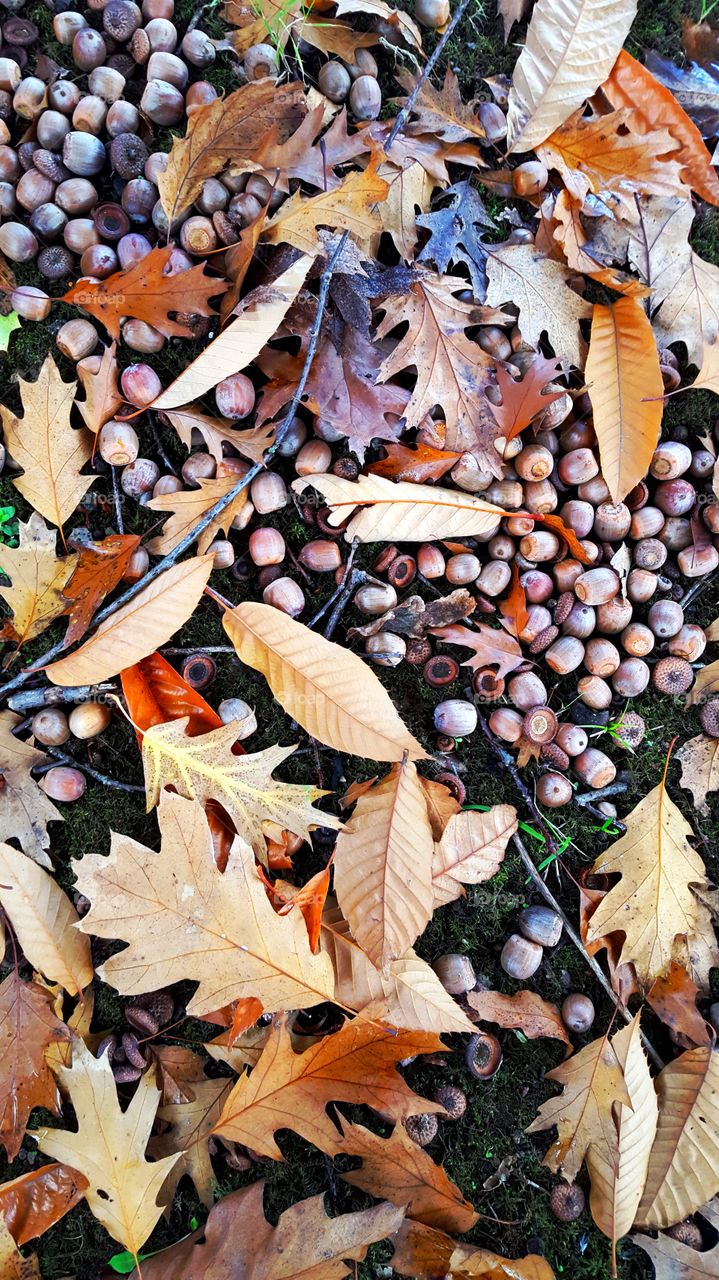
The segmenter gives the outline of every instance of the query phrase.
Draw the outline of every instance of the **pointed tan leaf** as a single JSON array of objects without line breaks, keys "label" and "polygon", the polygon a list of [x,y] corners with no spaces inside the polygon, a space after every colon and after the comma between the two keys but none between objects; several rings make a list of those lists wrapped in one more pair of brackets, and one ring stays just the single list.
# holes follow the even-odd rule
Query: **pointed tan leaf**
[{"label": "pointed tan leaf", "polygon": [[367,244],[371,237],[382,230],[382,220],[375,206],[387,198],[389,187],[385,179],[378,176],[376,161],[365,170],[351,172],[336,189],[305,199],[297,190],[266,225],[262,235],[262,241],[271,244],[290,244],[306,255],[313,257],[322,252],[322,241],[317,230],[322,227],[348,231],[362,245]]},{"label": "pointed tan leaf", "polygon": [[382,969],[406,953],[429,922],[433,908],[432,864],[434,847],[424,794],[419,782],[414,764],[407,762],[393,767],[389,774],[359,798],[352,817],[337,837],[334,862],[334,886],[340,907],[356,939],[376,966]]},{"label": "pointed tan leaf", "polygon": [[85,392],[85,399],[76,401],[77,406],[89,430],[96,434],[106,422],[112,418],[123,403],[123,397],[118,386],[118,370],[116,358],[117,343],[113,342],[110,346],[104,347],[98,371],[93,373],[87,367],[77,366],[78,375]]},{"label": "pointed tan leaf", "polygon": [[176,720],[151,726],[143,734],[142,753],[149,808],[159,803],[163,787],[174,787],[178,793],[205,805],[210,799],[222,805],[242,839],[250,845],[261,860],[266,861],[266,840],[262,824],[269,823],[307,839],[311,828],[317,826],[339,827],[339,819],[313,808],[313,801],[326,793],[312,785],[283,783],[272,778],[272,771],[293,753],[296,748],[276,746],[257,753],[234,754],[231,749],[237,739],[238,721],[196,736],[187,734],[188,716]]},{"label": "pointed tan leaf", "polygon": [[52,981],[58,983],[72,995],[77,995],[93,981],[93,968],[89,942],[75,927],[80,918],[71,901],[53,878],[38,865],[6,844],[0,844],[0,903],[4,909],[29,963]]},{"label": "pointed tan leaf", "polygon": [[401,721],[388,694],[369,666],[356,655],[316,633],[270,606],[248,601],[223,616],[223,625],[241,661],[264,674],[275,697],[289,715],[321,742],[344,752],[377,760],[400,761],[406,751],[411,759],[425,758],[425,752]]},{"label": "pointed tan leaf", "polygon": [[[293,482],[293,489],[300,493],[316,488],[323,496],[330,509],[329,523],[336,528],[352,516],[345,530],[345,537],[348,542],[356,538],[361,542],[388,541],[429,541],[476,536],[495,531],[508,513],[478,497],[454,490],[402,481],[394,482],[372,474],[360,476],[357,481],[349,481],[328,473],[301,478]],[[356,507],[364,508],[353,514]]]},{"label": "pointed tan leaf", "polygon": [[[525,341],[536,347],[545,331],[557,357],[566,357],[575,365],[582,366],[585,346],[579,327],[579,321],[590,318],[592,311],[590,304],[569,287],[570,271],[562,263],[542,256],[532,244],[507,244],[490,250],[487,260],[488,289],[486,303],[491,306],[499,306],[511,301],[519,308],[518,326]],[[615,5],[623,0],[609,0]]]},{"label": "pointed tan leaf", "polygon": [[169,1207],[180,1180],[184,1176],[190,1177],[201,1201],[209,1209],[213,1204],[216,1179],[210,1159],[208,1144],[211,1132],[221,1112],[223,1103],[231,1088],[231,1082],[225,1078],[209,1080],[203,1077],[191,1085],[194,1096],[191,1100],[162,1104],[157,1111],[157,1119],[170,1127],[166,1131],[151,1138],[147,1149],[153,1159],[179,1155],[164,1184],[163,1199]]},{"label": "pointed tan leaf", "polygon": [[[170,553],[185,536],[189,534],[212,507],[237,484],[238,477],[236,473],[219,478],[197,480],[198,487],[159,495],[151,499],[147,505],[150,510],[173,513],[165,523],[160,534],[145,544],[149,554],[161,556]],[[212,541],[222,533],[226,535],[232,521],[241,511],[249,497],[249,490],[243,490],[211,523],[198,538],[198,552],[204,555]]]},{"label": "pointed tan leaf", "polygon": [[400,1031],[363,1018],[347,1021],[339,1031],[320,1040],[302,1053],[294,1053],[285,1018],[276,1018],[262,1054],[250,1075],[243,1075],[235,1085],[214,1130],[225,1139],[241,1143],[273,1159],[282,1159],[274,1136],[279,1129],[291,1128],[320,1149],[332,1154],[338,1150],[339,1132],[326,1110],[330,1102],[365,1103],[387,1119],[398,1120],[415,1114],[441,1112],[441,1106],[415,1094],[397,1071],[398,1062],[411,1055],[440,1051],[443,1043],[432,1033]]},{"label": "pointed tan leaf", "polygon": [[24,982],[15,970],[0,984],[0,1145],[4,1145],[9,1161],[14,1160],[21,1147],[32,1108],[43,1106],[57,1115],[60,1103],[56,1085],[46,1058],[47,1052],[69,1038],[68,1028],[54,1015],[51,994],[35,982]]},{"label": "pointed tan leaf", "polygon": [[313,260],[310,256],[302,255],[271,284],[258,286],[240,302],[237,316],[201,352],[153,403],[154,410],[170,409],[189,404],[199,399],[219,382],[247,367],[276,332],[303,284]]},{"label": "pointed tan leaf", "polygon": [[656,344],[650,323],[640,303],[629,297],[623,297],[610,306],[594,305],[590,345],[584,375],[593,409],[593,419],[599,447],[602,471],[614,503],[620,503],[646,474],[658,441],[662,416],[664,388]]},{"label": "pointed tan leaf", "polygon": [[638,1013],[633,1021],[612,1037],[612,1044],[624,1075],[624,1080],[631,1106],[620,1103],[614,1104],[618,1135],[618,1149],[615,1160],[608,1159],[606,1149],[601,1146],[590,1146],[587,1156],[587,1165],[591,1183],[590,1206],[593,1219],[601,1231],[614,1242],[627,1234],[632,1226],[642,1194],[657,1126],[658,1108],[655,1089],[641,1041],[640,1018]]},{"label": "pointed tan leaf", "polygon": [[323,920],[320,938],[321,950],[331,958],[336,974],[336,1000],[362,1010],[371,1005],[383,1009],[383,1015],[394,1027],[430,1031],[437,1033],[448,1032],[470,1033],[476,1028],[456,1002],[445,990],[431,967],[411,951],[399,960],[392,962],[384,973],[375,967],[366,954],[350,936],[348,925],[335,907],[327,911]]},{"label": "pointed tan leaf", "polygon": [[451,817],[439,842],[435,844],[432,865],[433,910],[463,895],[463,885],[484,883],[495,875],[504,858],[508,842],[517,829],[517,813],[512,805],[495,805],[486,812],[468,810]]},{"label": "pointed tan leaf", "polygon": [[271,424],[252,428],[239,428],[229,421],[210,417],[194,407],[166,411],[166,416],[183,443],[190,451],[193,431],[198,431],[202,437],[208,452],[212,455],[219,467],[225,456],[222,446],[226,444],[253,462],[261,462],[264,453],[274,439],[274,429]]},{"label": "pointed tan leaf", "polygon": [[45,867],[51,867],[51,861],[46,851],[50,844],[50,837],[46,827],[49,821],[63,821],[62,815],[31,776],[31,769],[48,761],[48,756],[13,735],[13,729],[21,723],[21,717],[8,710],[0,711],[0,774],[3,784],[0,794],[0,839],[17,839],[28,858]]},{"label": "pointed tan leaf", "polygon": [[687,706],[701,705],[707,698],[715,696],[719,690],[719,659],[697,671],[695,682],[687,696],[686,701]]},{"label": "pointed tan leaf", "polygon": [[405,12],[389,5],[383,0],[338,0],[336,12],[342,16],[351,13],[367,14],[375,18],[383,18],[396,28],[405,42],[422,53],[422,40],[421,31],[414,20]]},{"label": "pointed tan leaf", "polygon": [[492,627],[479,623],[474,630],[461,626],[455,625],[432,629],[432,634],[446,643],[461,645],[472,650],[474,655],[461,664],[475,671],[489,665],[497,668],[497,676],[506,677],[524,661],[524,654],[516,638],[500,628]]},{"label": "pointed tan leaf", "polygon": [[705,342],[699,373],[689,389],[707,389],[719,395],[719,342],[715,340],[711,342]]},{"label": "pointed tan leaf", "polygon": [[136,1254],[155,1226],[163,1209],[158,1200],[164,1181],[180,1155],[170,1156],[151,1164],[145,1160],[144,1153],[160,1097],[153,1071],[146,1072],[139,1081],[127,1111],[121,1112],[108,1055],[96,1059],[79,1039],[74,1042],[72,1067],[61,1067],[57,1073],[61,1084],[68,1092],[78,1124],[78,1132],[46,1128],[33,1131],[40,1150],[83,1174],[90,1183],[84,1194],[92,1213],[114,1239]]},{"label": "pointed tan leaf", "polygon": [[73,512],[92,483],[95,477],[80,475],[80,470],[90,459],[92,447],[91,438],[84,428],[76,429],[71,426],[70,411],[74,401],[77,383],[64,383],[52,358],[48,354],[36,380],[31,382],[18,378],[23,407],[23,417],[19,419],[8,408],[0,407],[6,447],[16,464],[23,468],[24,475],[13,478],[13,484],[27,501],[51,523],[60,527]]},{"label": "pointed tan leaf", "polygon": [[214,555],[204,555],[185,561],[168,569],[146,587],[131,601],[105,620],[76,652],[48,666],[44,672],[55,685],[68,686],[97,683],[140,661],[171,639],[192,614],[201,596],[214,564]]},{"label": "pointed tan leaf", "polygon": [[707,797],[710,793],[719,790],[719,739],[701,733],[685,743],[675,755],[681,767],[681,786],[690,791],[695,805],[701,814],[709,813]]},{"label": "pointed tan leaf", "polygon": [[[334,998],[334,983],[330,958],[311,954],[304,920],[298,911],[282,917],[274,912],[258,874],[250,846],[238,838],[234,841],[225,872],[221,874],[214,862],[210,830],[201,805],[167,792],[159,805],[158,817],[163,838],[160,851],[155,853],[130,838],[113,834],[110,856],[88,855],[74,865],[79,890],[91,900],[92,908],[79,924],[82,931],[98,937],[127,940],[129,947],[105,961],[99,975],[123,994],[140,994],[183,979],[200,983],[187,1009],[198,1016],[221,1008],[235,1000],[257,996],[267,1010],[306,1007]],[[142,897],[138,897],[138,884],[143,886]]]},{"label": "pointed tan leaf", "polygon": [[659,1124],[650,1157],[646,1182],[636,1218],[637,1225],[648,1227],[666,1227],[675,1224],[697,1210],[719,1191],[719,1051],[710,1047],[699,1047],[686,1052],[665,1067],[656,1080],[659,1106]]},{"label": "pointed tan leaf", "polygon": [[691,887],[707,887],[704,863],[688,841],[694,833],[667,793],[663,781],[644,798],[625,819],[627,832],[598,858],[593,867],[593,874],[621,875],[621,879],[602,900],[589,921],[587,939],[591,944],[616,931],[626,935],[619,963],[633,963],[640,983],[647,986],[667,969],[674,955],[676,941],[683,936],[692,939],[697,931],[699,903]]},{"label": "pointed tan leaf", "polygon": [[56,552],[57,533],[46,526],[38,512],[32,512],[27,523],[18,522],[19,544],[16,549],[4,544],[0,549],[0,566],[10,580],[10,585],[0,585],[0,595],[13,611],[12,621],[5,620],[1,634],[2,638],[13,640],[19,646],[40,634],[67,609],[67,600],[63,595],[63,590],[77,563],[77,556],[73,554],[58,559]]},{"label": "pointed tan leaf", "polygon": [[564,1086],[563,1094],[542,1104],[538,1116],[525,1132],[534,1133],[557,1125],[558,1137],[542,1162],[554,1172],[560,1172],[570,1183],[575,1179],[590,1147],[597,1147],[601,1157],[610,1163],[617,1162],[618,1138],[613,1116],[613,1104],[619,1103],[631,1104],[621,1066],[608,1036],[598,1038],[546,1075],[545,1079],[556,1081]]},{"label": "pointed tan leaf", "polygon": [[402,1125],[397,1125],[388,1139],[383,1139],[360,1124],[343,1125],[342,1139],[338,1144],[338,1153],[362,1158],[361,1167],[353,1172],[340,1174],[343,1181],[365,1191],[376,1198],[383,1197],[404,1208],[408,1217],[434,1228],[449,1232],[463,1233],[472,1229],[479,1217],[440,1165],[411,1139]]},{"label": "pointed tan leaf", "polygon": [[544,1000],[535,992],[524,990],[513,996],[490,990],[474,990],[467,993],[467,1002],[477,1012],[480,1021],[493,1023],[504,1028],[519,1029],[529,1039],[544,1037],[562,1040],[571,1049],[572,1045],[558,1007]]},{"label": "pointed tan leaf", "polygon": [[515,69],[509,97],[508,130],[507,140],[510,151],[529,151],[541,143],[592,95],[609,74],[627,36],[636,12],[636,0],[538,0],[532,15],[525,44]]},{"label": "pointed tan leaf", "polygon": [[468,1280],[475,1277],[490,1280],[555,1280],[555,1274],[546,1259],[536,1254],[531,1254],[519,1259],[509,1259],[498,1255],[488,1250],[461,1243],[456,1245],[450,1259],[449,1268],[450,1275],[458,1280]]}]

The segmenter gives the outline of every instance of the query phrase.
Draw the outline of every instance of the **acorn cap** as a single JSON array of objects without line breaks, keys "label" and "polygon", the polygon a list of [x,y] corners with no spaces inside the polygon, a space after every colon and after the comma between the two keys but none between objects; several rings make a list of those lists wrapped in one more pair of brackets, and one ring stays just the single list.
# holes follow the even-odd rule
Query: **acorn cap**
[{"label": "acorn cap", "polygon": [[585,1208],[585,1194],[579,1186],[562,1182],[554,1186],[550,1195],[550,1208],[555,1217],[561,1221],[568,1222],[572,1221],[579,1217]]},{"label": "acorn cap", "polygon": [[440,1085],[434,1094],[434,1100],[443,1107],[448,1120],[453,1121],[459,1120],[465,1113],[467,1105],[467,1098],[463,1091],[457,1086],[450,1084]]},{"label": "acorn cap", "polygon": [[714,698],[709,700],[702,705],[699,712],[699,716],[702,727],[705,733],[714,738],[719,738],[719,698]]},{"label": "acorn cap", "polygon": [[660,692],[668,694],[682,694],[690,688],[694,680],[694,675],[691,665],[684,659],[676,657],[664,657],[655,665],[651,681]]},{"label": "acorn cap", "polygon": [[470,1036],[466,1052],[466,1062],[469,1072],[477,1079],[489,1079],[498,1071],[502,1061],[502,1053],[501,1046],[498,1040],[493,1034],[486,1032],[479,1032]]},{"label": "acorn cap", "polygon": [[426,1147],[431,1143],[438,1133],[438,1122],[436,1114],[430,1113],[426,1113],[408,1117],[402,1122],[410,1138],[420,1147]]}]

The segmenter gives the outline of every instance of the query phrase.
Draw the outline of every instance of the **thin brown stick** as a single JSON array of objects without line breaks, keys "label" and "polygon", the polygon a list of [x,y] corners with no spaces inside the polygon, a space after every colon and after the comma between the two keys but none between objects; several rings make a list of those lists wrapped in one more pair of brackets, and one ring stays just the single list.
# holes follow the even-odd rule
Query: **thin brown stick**
[{"label": "thin brown stick", "polygon": [[485,718],[478,709],[478,721],[485,737],[491,749],[506,770],[511,776],[516,788],[522,797],[531,815],[534,822],[539,828],[545,839],[549,853],[556,853],[556,842],[552,832],[548,828],[512,757],[500,744],[492,733]]},{"label": "thin brown stick", "polygon": [[434,69],[442,54],[472,0],[461,0],[442,36],[423,68],[405,104],[398,114],[384,145],[387,153],[399,134],[403,129],[413,109],[422,87]]}]

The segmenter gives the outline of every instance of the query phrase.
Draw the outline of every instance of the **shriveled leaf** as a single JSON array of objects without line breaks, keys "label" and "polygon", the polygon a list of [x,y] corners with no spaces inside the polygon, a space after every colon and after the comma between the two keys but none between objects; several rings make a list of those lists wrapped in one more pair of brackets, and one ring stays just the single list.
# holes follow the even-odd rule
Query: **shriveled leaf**
[{"label": "shriveled leaf", "polygon": [[[536,347],[545,331],[557,357],[567,357],[574,365],[582,365],[585,346],[579,328],[579,322],[591,316],[591,305],[569,287],[570,272],[563,264],[543,256],[530,244],[509,244],[492,248],[487,259],[488,288],[486,301],[489,306],[499,306],[512,300],[519,309],[519,329],[525,341]],[[594,0],[583,0],[587,5]],[[608,0],[613,5],[618,0]]]},{"label": "shriveled leaf", "polygon": [[88,429],[96,435],[103,425],[112,418],[123,403],[123,397],[120,391],[118,381],[118,370],[116,356],[117,345],[114,341],[110,346],[104,347],[99,367],[94,373],[87,366],[82,367],[83,361],[77,367],[77,373],[85,392],[85,399],[76,401],[76,405],[82,416]]},{"label": "shriveled leaf", "polygon": [[525,628],[529,620],[528,604],[525,590],[522,585],[516,563],[512,563],[512,584],[508,594],[499,601],[499,609],[502,616],[502,623],[510,635],[517,637]]},{"label": "shriveled leaf", "polygon": [[241,301],[236,318],[218,335],[153,403],[154,409],[173,409],[198,399],[219,382],[247,367],[276,331],[303,284],[312,262],[312,257],[301,256],[271,284],[258,286]]},{"label": "shriveled leaf", "polygon": [[282,1159],[274,1136],[279,1129],[290,1128],[321,1149],[334,1155],[340,1147],[339,1129],[325,1110],[330,1102],[366,1103],[386,1119],[400,1120],[410,1115],[441,1112],[441,1105],[415,1095],[397,1071],[397,1064],[407,1056],[435,1052],[443,1046],[435,1035],[425,1032],[402,1031],[359,1017],[299,1054],[294,1051],[285,1019],[276,1018],[263,1052],[250,1075],[242,1075],[226,1101],[214,1131],[225,1139],[238,1142],[274,1159]]},{"label": "shriveled leaf", "polygon": [[662,416],[664,388],[656,343],[650,323],[640,303],[633,298],[623,297],[610,306],[594,305],[590,345],[584,374],[593,411],[593,417],[599,448],[602,471],[614,503],[620,503],[646,474],[658,441]]},{"label": "shriveled leaf", "polygon": [[[148,552],[153,555],[163,556],[169,553],[188,535],[195,529],[198,523],[216,503],[236,486],[238,477],[235,472],[223,477],[210,479],[199,478],[196,487],[153,497],[147,505],[150,510],[173,513],[164,523],[161,533],[146,544]],[[208,526],[200,535],[198,541],[198,550],[201,555],[207,551],[212,541],[222,533],[226,535],[233,520],[241,511],[249,497],[249,490],[243,490],[236,497]]]},{"label": "shriveled leaf", "polygon": [[711,1043],[713,1039],[712,1032],[697,1008],[696,1004],[699,988],[682,964],[673,960],[667,973],[656,979],[646,996],[647,1003],[670,1030],[674,1042],[685,1048]]},{"label": "shriveled leaf", "polygon": [[[482,230],[495,229],[495,224],[485,208],[475,188],[467,180],[455,184],[442,193],[442,206],[429,213],[423,213],[416,218],[417,225],[430,231],[430,238],[417,256],[417,262],[432,263],[440,273],[446,272],[451,264],[463,263],[468,269],[475,297],[479,302],[484,299],[486,292],[486,265],[487,248],[482,239]],[[474,114],[474,119],[478,124],[478,117]],[[448,69],[447,76],[454,74]]]},{"label": "shriveled leaf", "polygon": [[168,569],[146,587],[129,603],[119,609],[102,623],[95,632],[76,652],[49,665],[46,669],[47,676],[55,684],[65,686],[92,684],[117,674],[124,667],[133,665],[167,642],[192,614],[208,580],[214,561],[213,555],[204,555],[184,562]]},{"label": "shriveled leaf", "polygon": [[394,8],[383,0],[338,0],[336,14],[343,16],[349,13],[356,13],[365,14],[375,18],[383,18],[393,26],[408,45],[412,46],[421,53],[422,49],[421,31],[413,19],[403,10]]},{"label": "shriveled leaf", "polygon": [[389,696],[370,667],[354,654],[269,606],[247,601],[223,616],[223,625],[241,660],[265,676],[275,697],[287,712],[318,740],[341,751],[378,760],[400,761],[406,751],[411,759],[423,759],[425,752],[403,724]]},{"label": "shriveled leaf", "polygon": [[79,917],[74,905],[53,877],[29,858],[21,856],[7,844],[0,844],[0,901],[29,963],[52,981],[59,984],[72,995],[77,995],[92,982],[93,968],[89,942],[76,928]]},{"label": "shriveled leaf", "polygon": [[530,151],[542,142],[591,96],[608,75],[624,43],[636,13],[636,0],[549,0],[539,0],[533,11],[525,44],[515,68],[509,98],[507,143],[510,151]]},{"label": "shriveled leaf", "polygon": [[80,640],[90,625],[93,615],[102,601],[114,590],[121,580],[132,556],[140,543],[139,535],[125,534],[113,534],[98,542],[90,542],[81,546],[75,567],[63,590],[66,611],[70,619],[64,642],[65,648]]},{"label": "shriveled leaf", "polygon": [[[293,490],[302,493],[309,489],[318,489],[330,510],[329,523],[337,528],[351,516],[345,531],[346,541],[357,539],[361,542],[388,541],[418,542],[475,536],[495,531],[507,512],[475,496],[453,490],[403,482],[395,483],[377,475],[361,475],[357,481],[348,481],[329,473],[300,478],[293,482]],[[363,508],[354,515],[354,508]]]},{"label": "shriveled leaf", "polygon": [[517,640],[502,629],[490,627],[480,623],[474,631],[460,625],[434,629],[432,633],[439,639],[447,643],[459,645],[472,649],[474,654],[462,664],[476,671],[487,665],[496,665],[499,678],[508,675],[523,662],[524,656]]},{"label": "shriveled leaf", "polygon": [[401,1124],[396,1126],[389,1138],[382,1139],[360,1124],[343,1125],[342,1138],[338,1145],[338,1152],[363,1159],[360,1169],[340,1175],[343,1181],[364,1191],[376,1198],[384,1197],[404,1208],[408,1216],[431,1227],[461,1233],[471,1230],[479,1216],[441,1166],[410,1138]]},{"label": "shriveled leaf", "polygon": [[681,786],[690,791],[695,805],[700,813],[706,814],[710,811],[706,796],[719,789],[719,740],[701,733],[685,743],[677,752],[677,759],[681,767]]},{"label": "shriveled leaf", "polygon": [[19,1246],[45,1233],[80,1201],[87,1186],[87,1179],[79,1172],[59,1163],[53,1163],[38,1168],[4,1183],[0,1187],[0,1215],[6,1224],[13,1239]]},{"label": "shriveled leaf", "polygon": [[291,244],[304,254],[314,256],[322,251],[322,243],[317,230],[321,227],[346,230],[362,245],[372,236],[382,230],[382,222],[375,206],[388,196],[388,184],[377,172],[376,159],[367,169],[350,173],[336,190],[305,199],[297,191],[282,206],[266,225],[261,239],[267,244]]},{"label": "shriveled leaf", "polygon": [[665,1067],[656,1079],[659,1107],[659,1122],[650,1157],[646,1182],[636,1218],[637,1225],[648,1227],[665,1227],[675,1224],[694,1212],[719,1191],[719,1054],[710,1046],[690,1049]]},{"label": "shriveled leaf", "polygon": [[35,381],[30,382],[18,377],[24,417],[19,418],[4,406],[0,407],[6,448],[16,464],[23,468],[23,476],[13,477],[13,484],[34,509],[52,523],[60,527],[75,509],[96,477],[80,475],[81,468],[89,461],[91,453],[91,439],[84,428],[76,429],[71,426],[70,413],[76,390],[76,383],[65,383],[52,357],[48,354]]},{"label": "shriveled leaf", "polygon": [[247,273],[252,262],[262,233],[264,229],[269,205],[268,201],[254,220],[240,230],[237,243],[226,250],[224,257],[224,270],[229,286],[220,303],[220,312],[223,322],[227,322],[231,314],[239,303],[243,284]]},{"label": "shriveled leaf", "polygon": [[537,993],[527,990],[521,991],[512,997],[499,992],[484,990],[474,990],[467,993],[467,1000],[481,1020],[507,1028],[518,1029],[529,1039],[545,1037],[561,1040],[571,1048],[571,1042],[557,1006],[542,999]]},{"label": "shriveled leaf", "polygon": [[370,473],[389,479],[405,480],[421,484],[427,481],[441,479],[455,464],[462,455],[460,451],[451,451],[438,449],[421,442],[414,448],[401,443],[388,443],[384,445],[386,456],[379,461],[371,463],[368,468]]},{"label": "shriveled leaf", "polygon": [[[327,956],[312,956],[303,919],[297,912],[281,918],[272,909],[256,870],[251,848],[240,839],[235,840],[223,875],[214,864],[209,826],[200,805],[166,792],[157,811],[163,840],[158,854],[127,837],[114,835],[110,856],[88,855],[74,865],[80,891],[92,900],[92,910],[81,920],[81,931],[105,938],[121,938],[130,945],[104,963],[99,975],[124,994],[140,994],[183,979],[200,983],[187,1008],[198,1017],[244,997],[258,997],[267,1010],[310,1006],[334,998],[332,966]],[[146,886],[142,901],[137,898],[137,884]]]},{"label": "shriveled leaf", "polygon": [[52,866],[47,851],[51,841],[46,825],[50,821],[63,821],[62,815],[31,776],[30,769],[47,762],[48,758],[43,752],[15,737],[12,731],[21,723],[21,717],[4,709],[0,714],[0,773],[3,785],[0,794],[0,839],[16,838],[27,857],[44,867]]},{"label": "shriveled leaf", "polygon": [[142,1076],[128,1108],[124,1113],[120,1110],[115,1083],[107,1053],[97,1060],[80,1040],[74,1040],[72,1066],[58,1069],[58,1078],[70,1097],[78,1125],[78,1132],[45,1128],[33,1131],[40,1150],[76,1169],[87,1178],[89,1184],[84,1194],[92,1213],[111,1235],[135,1255],[154,1227],[162,1211],[158,1201],[165,1179],[179,1157],[174,1155],[149,1164],[143,1156],[160,1098],[152,1070]]},{"label": "shriveled leaf", "polygon": [[486,812],[467,810],[450,817],[439,842],[435,844],[431,870],[434,910],[464,894],[463,885],[483,883],[492,878],[503,861],[509,840],[517,829],[517,813],[512,805],[494,805]]},{"label": "shriveled leaf", "polygon": [[78,563],[74,554],[58,559],[56,552],[57,533],[47,527],[41,515],[33,511],[26,523],[18,521],[19,544],[16,549],[4,544],[0,549],[0,567],[10,580],[10,585],[0,585],[0,595],[12,611],[12,620],[5,619],[0,634],[0,638],[14,641],[19,646],[40,634],[67,609],[67,601],[63,595],[63,589]]},{"label": "shriveled leaf", "polygon": [[34,982],[25,982],[13,971],[0,986],[0,1144],[4,1146],[9,1161],[14,1160],[22,1144],[30,1113],[36,1107],[43,1106],[57,1115],[59,1108],[59,1098],[53,1076],[45,1060],[46,1049],[60,1041],[69,1039],[68,1028],[54,1015],[51,994]]},{"label": "shriveled leaf", "polygon": [[[473,139],[485,141],[486,132],[474,109],[475,103],[463,103],[456,73],[448,66],[446,70],[444,82],[441,88],[436,88],[430,79],[424,79],[412,110],[412,116],[405,130],[408,134],[432,134],[450,144]],[[407,92],[411,94],[417,78],[405,70],[399,72],[397,78]]]}]

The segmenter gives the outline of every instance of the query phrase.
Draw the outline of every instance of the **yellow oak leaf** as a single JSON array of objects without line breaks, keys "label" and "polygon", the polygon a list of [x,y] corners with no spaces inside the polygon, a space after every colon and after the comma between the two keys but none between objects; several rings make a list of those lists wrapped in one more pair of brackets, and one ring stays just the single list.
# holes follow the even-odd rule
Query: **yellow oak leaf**
[{"label": "yellow oak leaf", "polygon": [[0,594],[12,610],[12,620],[5,621],[0,638],[15,641],[19,646],[40,634],[58,617],[66,612],[69,604],[62,592],[77,564],[77,556],[72,554],[60,559],[56,553],[57,534],[48,528],[40,514],[33,512],[26,523],[18,522],[19,544],[16,549],[4,544],[0,549],[0,566],[10,580],[10,585],[0,585]]}]

